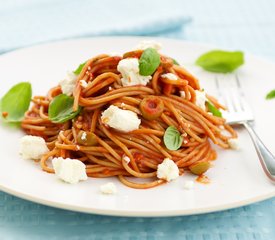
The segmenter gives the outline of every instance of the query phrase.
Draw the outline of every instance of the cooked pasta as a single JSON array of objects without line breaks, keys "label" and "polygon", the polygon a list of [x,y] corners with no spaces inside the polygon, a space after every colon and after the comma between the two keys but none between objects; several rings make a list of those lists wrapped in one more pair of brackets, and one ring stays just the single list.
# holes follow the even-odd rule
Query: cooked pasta
[{"label": "cooked pasta", "polygon": [[[136,50],[124,54],[123,57],[104,54],[99,55],[88,60],[82,68],[81,72],[77,76],[73,92],[73,111],[81,107],[80,113],[72,119],[59,123],[52,121],[49,116],[49,107],[54,98],[62,93],[61,85],[51,88],[46,96],[35,96],[32,100],[33,104],[30,110],[26,113],[21,125],[27,134],[38,136],[44,138],[50,151],[44,155],[39,161],[42,169],[49,173],[55,173],[50,160],[57,157],[77,159],[86,164],[86,172],[89,177],[102,178],[117,176],[122,183],[133,188],[151,188],[166,182],[166,180],[157,178],[158,165],[165,159],[169,158],[177,165],[180,175],[201,163],[208,163],[216,158],[216,152],[211,146],[210,141],[223,148],[229,148],[228,139],[237,137],[236,133],[225,121],[222,117],[215,116],[211,113],[207,104],[202,107],[197,104],[198,92],[204,93],[201,89],[197,79],[181,66],[174,64],[173,59],[160,54],[160,63],[152,74],[148,83],[140,85],[123,84],[123,76],[118,70],[118,65],[122,59],[140,59],[145,50]],[[103,114],[110,106],[135,113],[140,122],[138,128],[130,131],[122,131],[109,125]],[[175,150],[168,149],[163,140],[166,131],[172,125],[180,134],[181,143],[179,148]],[[206,99],[217,109],[225,109],[215,98],[206,94]],[[128,125],[127,121],[116,124]],[[135,179],[147,179],[144,181],[136,181]],[[149,111],[156,110],[157,114]],[[169,76],[176,76],[175,80]]]}]

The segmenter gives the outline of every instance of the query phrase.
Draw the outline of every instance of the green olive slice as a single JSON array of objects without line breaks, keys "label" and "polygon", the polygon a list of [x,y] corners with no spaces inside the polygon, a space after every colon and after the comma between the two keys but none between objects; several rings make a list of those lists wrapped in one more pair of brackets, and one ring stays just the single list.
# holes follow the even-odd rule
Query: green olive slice
[{"label": "green olive slice", "polygon": [[194,164],[190,166],[189,167],[189,168],[192,173],[196,175],[200,175],[206,172],[210,167],[210,163],[208,162],[199,162]]},{"label": "green olive slice", "polygon": [[146,97],[141,101],[140,105],[140,109],[143,117],[148,120],[154,120],[161,116],[162,112],[163,114],[164,106],[163,102],[159,97],[155,96],[148,96],[150,97]]},{"label": "green olive slice", "polygon": [[96,135],[94,133],[86,131],[81,130],[81,132],[80,130],[77,136],[77,143],[81,145],[88,146],[93,146],[97,145],[98,141],[97,143]]}]

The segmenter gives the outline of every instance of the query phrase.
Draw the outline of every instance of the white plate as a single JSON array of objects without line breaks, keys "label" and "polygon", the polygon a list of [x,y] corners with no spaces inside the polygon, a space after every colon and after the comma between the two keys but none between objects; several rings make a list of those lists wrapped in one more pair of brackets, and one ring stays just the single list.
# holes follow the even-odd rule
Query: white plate
[{"label": "white plate", "polygon": [[[253,146],[246,132],[242,129],[238,130],[241,150],[237,151],[218,149],[218,159],[214,162],[214,166],[207,174],[211,181],[207,186],[196,182],[193,190],[185,190],[183,186],[186,180],[195,180],[193,176],[186,175],[169,184],[146,190],[137,190],[126,187],[118,182],[115,178],[109,179],[93,179],[74,185],[66,184],[60,181],[53,175],[41,171],[39,165],[31,161],[22,160],[18,153],[18,142],[23,133],[0,125],[0,189],[16,196],[36,202],[56,207],[90,213],[123,216],[163,216],[184,215],[216,211],[240,206],[255,202],[275,196],[275,186],[268,181],[261,168]],[[20,81],[31,81],[34,94],[46,94],[47,90],[55,85],[64,77],[67,70],[75,68],[80,63],[92,56],[102,53],[123,52],[132,49],[142,38],[116,37],[64,41],[23,49],[0,56],[0,77],[1,81],[0,96],[4,94],[11,86]],[[248,100],[253,108],[256,118],[256,126],[260,136],[271,150],[275,150],[275,130],[274,126],[275,118],[275,101],[267,101],[263,98],[270,89],[274,88],[275,64],[250,56],[246,56],[246,64],[238,71]],[[173,57],[193,70],[201,79],[201,85],[211,93],[215,94],[213,75],[191,65],[199,54],[211,49],[211,47],[194,43],[164,39],[158,39],[163,45],[163,53]],[[109,181],[115,182],[118,188],[118,194],[109,196],[103,195],[99,192],[99,186]]]}]

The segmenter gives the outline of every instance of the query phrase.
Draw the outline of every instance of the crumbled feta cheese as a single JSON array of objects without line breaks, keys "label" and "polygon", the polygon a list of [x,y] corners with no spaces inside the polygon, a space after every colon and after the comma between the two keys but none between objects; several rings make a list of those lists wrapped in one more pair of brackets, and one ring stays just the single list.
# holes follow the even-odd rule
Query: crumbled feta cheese
[{"label": "crumbled feta cheese", "polygon": [[232,138],[228,140],[228,143],[230,147],[231,148],[236,150],[239,149],[239,142],[237,138]]},{"label": "crumbled feta cheese", "polygon": [[110,182],[109,182],[105,184],[101,186],[100,185],[100,189],[101,193],[106,194],[115,194],[117,191],[117,189],[114,183]]},{"label": "crumbled feta cheese", "polygon": [[145,40],[141,41],[137,46],[136,49],[143,50],[145,50],[147,48],[153,48],[158,51],[161,50],[162,46],[162,44],[156,41],[152,40]]},{"label": "crumbled feta cheese", "polygon": [[46,153],[49,151],[49,150],[44,139],[40,137],[28,135],[26,135],[20,139],[20,154],[21,154],[23,159],[35,159],[33,160],[39,159]]},{"label": "crumbled feta cheese", "polygon": [[194,182],[192,181],[185,181],[184,186],[183,186],[186,190],[190,190],[194,188]]},{"label": "crumbled feta cheese", "polygon": [[67,74],[67,76],[63,80],[59,82],[59,84],[61,87],[62,92],[67,95],[72,95],[76,82],[77,78],[77,74],[76,76],[73,72],[68,71]]},{"label": "crumbled feta cheese", "polygon": [[204,91],[195,90],[196,96],[196,105],[202,109],[205,110],[205,103],[207,100],[206,95]]},{"label": "crumbled feta cheese", "polygon": [[180,91],[180,96],[184,98],[186,97],[185,91]]},{"label": "crumbled feta cheese", "polygon": [[64,159],[60,157],[52,159],[52,162],[55,173],[57,177],[66,182],[72,184],[77,183],[82,180],[87,180],[86,168],[85,164],[78,160],[68,158]]},{"label": "crumbled feta cheese", "polygon": [[161,76],[162,78],[166,78],[170,80],[178,80],[178,76],[172,73],[165,73],[167,74],[162,74]]},{"label": "crumbled feta cheese", "polygon": [[87,133],[84,131],[81,136],[81,140],[84,140],[82,141],[87,140]]},{"label": "crumbled feta cheese", "polygon": [[86,88],[88,85],[88,83],[84,80],[80,80],[80,85],[84,88]]},{"label": "crumbled feta cheese", "polygon": [[124,107],[126,104],[125,103],[121,103],[121,107]]},{"label": "crumbled feta cheese", "polygon": [[128,165],[130,162],[130,158],[128,156],[124,156],[123,159]]},{"label": "crumbled feta cheese", "polygon": [[177,165],[174,162],[174,161],[166,157],[162,163],[158,165],[157,172],[157,176],[159,179],[163,179],[169,182],[170,181],[175,179],[178,178],[179,174],[179,170]]},{"label": "crumbled feta cheese", "polygon": [[127,59],[122,59],[118,64],[117,69],[122,75],[122,79],[121,79],[123,87],[124,86],[143,85],[145,85],[150,81],[152,77],[150,76],[143,76],[139,74],[139,63],[137,58],[125,58]]},{"label": "crumbled feta cheese", "polygon": [[138,129],[141,122],[136,113],[129,110],[124,110],[117,107],[117,106],[112,105],[102,113],[101,119],[103,123],[108,125],[111,127],[124,132],[129,132]]}]

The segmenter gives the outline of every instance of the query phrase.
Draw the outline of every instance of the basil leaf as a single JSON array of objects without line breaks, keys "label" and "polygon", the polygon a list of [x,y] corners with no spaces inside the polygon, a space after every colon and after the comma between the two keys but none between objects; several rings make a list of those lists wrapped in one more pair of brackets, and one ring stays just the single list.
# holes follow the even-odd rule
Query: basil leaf
[{"label": "basil leaf", "polygon": [[[20,122],[23,118],[25,113],[28,109],[30,104],[32,93],[32,88],[30,83],[28,82],[22,82],[15,85],[4,95],[0,101],[0,107],[1,117],[4,121],[9,122]],[[2,116],[6,114],[6,117]]]},{"label": "basil leaf", "polygon": [[75,71],[74,72],[73,70],[74,74],[79,75],[81,72],[87,61],[83,62],[85,63],[81,63]]},{"label": "basil leaf", "polygon": [[140,75],[145,76],[147,76],[152,75],[160,64],[160,56],[156,50],[152,48],[148,48],[144,50],[139,60],[139,71]]},{"label": "basil leaf", "polygon": [[219,109],[216,108],[213,104],[208,101],[207,100],[207,105],[208,109],[213,115],[218,117],[222,117],[222,114]]},{"label": "basil leaf", "polygon": [[269,100],[275,98],[275,89],[273,90],[272,90],[266,95],[266,99]]},{"label": "basil leaf", "polygon": [[196,64],[206,70],[212,72],[226,73],[234,71],[236,69],[244,63],[244,56],[243,52],[239,51],[234,51],[234,52],[218,50],[213,50],[202,55],[196,60]]},{"label": "basil leaf", "polygon": [[176,60],[172,58],[173,62],[173,64],[178,65],[180,65]]},{"label": "basil leaf", "polygon": [[164,138],[163,138],[165,146],[170,150],[177,150],[181,147],[183,140],[183,139],[180,133],[175,127],[171,126],[169,126],[166,130],[164,134]]},{"label": "basil leaf", "polygon": [[81,107],[79,107],[77,111],[73,111],[73,108],[74,98],[66,95],[67,94],[61,94],[57,96],[50,102],[48,113],[49,114],[49,118],[52,122],[57,123],[62,123],[67,121],[68,120],[72,119],[78,115],[81,110]]}]

